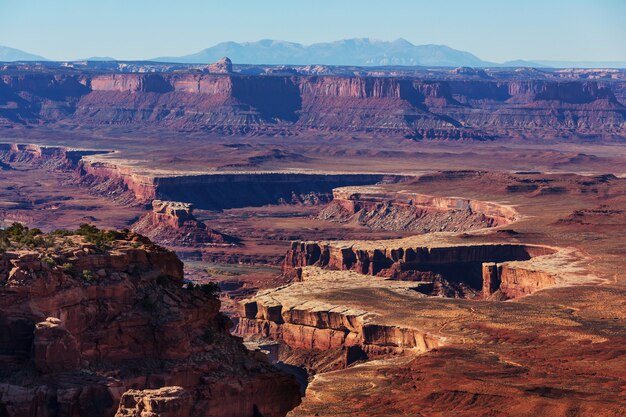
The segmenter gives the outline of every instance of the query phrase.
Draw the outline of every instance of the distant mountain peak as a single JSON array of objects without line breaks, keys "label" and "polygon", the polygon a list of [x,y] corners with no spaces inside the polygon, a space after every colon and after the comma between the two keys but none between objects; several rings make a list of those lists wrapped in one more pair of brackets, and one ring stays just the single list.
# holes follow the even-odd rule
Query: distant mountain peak
[{"label": "distant mountain peak", "polygon": [[0,62],[30,61],[47,61],[47,59],[41,56],[33,54],[17,49],[5,46],[0,45]]},{"label": "distant mountain peak", "polygon": [[407,40],[403,38],[398,38],[391,42],[394,44],[399,45],[414,46],[412,43]]},{"label": "distant mountain peak", "polygon": [[95,56],[87,58],[86,58],[80,61],[104,61],[102,62],[111,61],[117,61],[115,58],[107,56]]}]

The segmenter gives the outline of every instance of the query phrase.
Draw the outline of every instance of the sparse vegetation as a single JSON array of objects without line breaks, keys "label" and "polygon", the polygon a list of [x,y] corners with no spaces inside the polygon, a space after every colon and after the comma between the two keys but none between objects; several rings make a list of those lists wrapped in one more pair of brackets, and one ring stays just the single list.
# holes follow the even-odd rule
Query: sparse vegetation
[{"label": "sparse vegetation", "polygon": [[11,244],[6,234],[2,233],[0,236],[0,253],[3,253],[10,248]]},{"label": "sparse vegetation", "polygon": [[243,274],[241,271],[233,270],[229,270],[224,268],[212,267],[208,267],[210,268],[206,268],[206,273],[211,277],[227,276],[232,277],[239,276]]},{"label": "sparse vegetation", "polygon": [[54,236],[65,237],[66,237],[76,234],[72,231],[63,229],[57,229],[53,231],[50,234]]},{"label": "sparse vegetation", "polygon": [[16,222],[4,230],[0,230],[0,249],[5,251],[11,248],[21,249],[26,248],[32,249],[39,247],[49,247],[50,240],[44,238],[42,231],[37,228],[30,229],[20,223]]},{"label": "sparse vegetation", "polygon": [[47,256],[46,256],[42,258],[42,262],[46,263],[48,266],[53,267],[57,265],[56,261],[53,259]]},{"label": "sparse vegetation", "polygon": [[211,297],[217,297],[221,290],[218,285],[212,282],[205,284],[195,284],[192,282],[188,282],[185,289],[192,291],[199,288],[202,292],[204,294]]},{"label": "sparse vegetation", "polygon": [[124,232],[119,232],[107,230],[100,230],[95,226],[88,224],[83,224],[75,231],[58,229],[48,233],[43,233],[39,228],[30,228],[20,223],[15,222],[5,229],[0,229],[0,252],[4,252],[11,249],[20,249],[53,248],[57,251],[72,245],[71,236],[82,236],[86,241],[95,245],[97,249],[104,250],[110,248],[113,242],[126,236]]},{"label": "sparse vegetation", "polygon": [[75,232],[76,235],[83,236],[87,242],[94,244],[98,249],[105,249],[109,248],[114,240],[121,237],[121,233],[113,231],[107,231],[98,229],[97,227],[89,224],[81,224],[79,228]]},{"label": "sparse vegetation", "polygon": [[87,282],[91,282],[92,281],[94,276],[92,271],[88,270],[83,270],[81,274],[82,278]]}]

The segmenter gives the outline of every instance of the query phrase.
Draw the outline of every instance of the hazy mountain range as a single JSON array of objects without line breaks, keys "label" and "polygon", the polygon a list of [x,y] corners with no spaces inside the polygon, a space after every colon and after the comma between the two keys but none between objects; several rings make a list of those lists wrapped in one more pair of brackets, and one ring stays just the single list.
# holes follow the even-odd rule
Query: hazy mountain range
[{"label": "hazy mountain range", "polygon": [[312,64],[331,65],[378,66],[390,65],[427,66],[483,66],[487,63],[469,52],[460,51],[441,45],[414,45],[403,39],[388,42],[366,39],[352,39],[326,43],[318,43],[306,46],[298,43],[270,40],[243,43],[229,42],[221,43],[194,54],[180,57],[160,57],[153,60],[165,62],[204,63],[213,62],[224,56],[228,56],[235,63],[262,64],[281,64],[304,65]]},{"label": "hazy mountain range", "polygon": [[43,57],[25,52],[18,49],[8,47],[0,45],[0,62],[26,61],[46,61],[47,59]]},{"label": "hazy mountain range", "polygon": [[[478,67],[581,67],[626,68],[626,62],[590,62],[527,60],[519,60],[497,63],[486,61],[468,52],[454,49],[444,45],[415,45],[403,39],[392,41],[382,41],[365,38],[360,38],[305,45],[288,41],[267,40],[240,43],[234,42],[223,42],[194,54],[174,57],[157,57],[147,61],[199,64],[212,63],[227,55],[235,64],[300,65],[318,64],[323,65],[369,66],[442,66],[457,67],[461,66]],[[0,61],[32,61],[47,60],[42,57],[11,48],[0,46]],[[108,57],[97,57],[89,60],[115,60]]]}]

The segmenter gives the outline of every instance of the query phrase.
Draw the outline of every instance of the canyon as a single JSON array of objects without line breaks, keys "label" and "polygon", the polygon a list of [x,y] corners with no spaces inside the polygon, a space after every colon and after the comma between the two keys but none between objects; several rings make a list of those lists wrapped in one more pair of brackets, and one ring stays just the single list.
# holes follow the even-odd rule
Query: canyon
[{"label": "canyon", "polygon": [[16,222],[30,227],[27,240],[0,240],[0,415],[215,416],[455,415],[618,416],[625,414],[624,222],[626,202],[626,154],[624,146],[624,72],[620,70],[451,69],[242,66],[225,60],[211,67],[161,64],[6,64],[0,70],[0,220],[7,231]]},{"label": "canyon", "polygon": [[[146,410],[164,416],[173,413],[192,416],[211,406],[227,415],[241,415],[241,410],[212,402],[221,387],[233,395],[232,407],[243,407],[254,415],[334,415],[344,409],[357,410],[362,391],[369,394],[368,411],[356,415],[386,415],[410,411],[435,414],[454,408],[462,415],[485,415],[493,411],[567,416],[573,406],[582,415],[621,413],[622,326],[619,272],[624,258],[619,246],[625,181],[614,174],[581,175],[568,173],[500,172],[477,170],[410,172],[399,170],[359,176],[348,169],[343,173],[304,173],[288,167],[278,180],[265,172],[239,171],[227,173],[251,181],[257,175],[266,191],[250,194],[240,205],[223,191],[204,196],[224,173],[180,174],[176,189],[180,196],[198,194],[194,202],[161,200],[160,178],[177,178],[171,170],[151,170],[114,152],[15,144],[2,147],[1,160],[8,166],[1,175],[58,175],[64,178],[60,188],[71,195],[86,192],[102,205],[97,216],[113,220],[107,213],[128,210],[126,227],[141,228],[185,256],[187,278],[205,285],[212,282],[224,288],[220,296],[224,313],[234,322],[234,333],[254,349],[248,353],[228,332],[228,318],[217,313],[218,301],[201,304],[213,312],[189,324],[199,336],[171,355],[191,354],[202,347],[205,323],[214,323],[212,356],[202,355],[203,361],[233,364],[233,358],[245,358],[226,369],[248,375],[233,392],[227,374],[194,361],[194,367],[221,380],[190,380],[185,358],[171,359],[158,336],[154,354],[148,344],[137,352],[124,352],[109,364],[85,350],[92,335],[80,335],[60,305],[29,319],[35,334],[32,351],[44,358],[31,361],[55,381],[47,395],[60,392],[83,377],[60,378],[76,366],[70,357],[51,353],[74,348],[82,358],[79,366],[101,372],[119,389],[96,402],[102,415],[136,415]],[[94,284],[59,271],[74,292],[78,282],[87,288],[134,280],[125,261],[114,267],[88,244],[84,262],[73,269],[93,271]],[[162,270],[147,264],[124,308],[134,315],[150,317],[143,293],[155,296],[155,314],[161,315]],[[185,292],[180,262],[132,232],[124,232],[118,251],[156,251],[159,264],[175,277],[167,297]],[[215,259],[250,259],[250,274],[229,276],[225,267],[203,279],[206,269],[194,254]],[[145,375],[148,365],[126,369],[125,361],[137,362],[138,354],[169,363]],[[0,398],[9,415],[21,415],[24,406],[11,389]],[[272,274],[252,272],[271,257],[282,266]],[[274,367],[306,370],[310,377],[297,380]],[[120,320],[116,318],[93,327],[100,337],[109,337],[107,326]],[[105,290],[92,295],[75,295],[110,305]],[[63,399],[69,407],[78,407],[93,394]],[[59,198],[58,215],[76,216]],[[259,392],[255,380],[271,390],[249,398],[246,393]],[[29,225],[44,220],[31,208]],[[78,262],[73,252],[56,263]],[[198,305],[182,297],[180,310]],[[580,242],[581,226],[594,240]],[[392,389],[397,406],[385,404]],[[274,193],[273,180],[282,185],[282,194]],[[32,360],[24,347],[20,363]],[[180,328],[180,321],[155,321]],[[11,301],[2,312],[21,308]],[[592,157],[581,162],[594,168]],[[39,274],[29,266],[24,275]],[[98,268],[91,265],[93,255],[98,259]],[[11,380],[11,387],[28,382]],[[305,396],[296,408],[304,385]],[[273,239],[255,240],[272,233]],[[308,198],[288,198],[284,195],[300,195]],[[138,326],[137,319],[123,321]],[[61,363],[49,363],[54,355]]]}]

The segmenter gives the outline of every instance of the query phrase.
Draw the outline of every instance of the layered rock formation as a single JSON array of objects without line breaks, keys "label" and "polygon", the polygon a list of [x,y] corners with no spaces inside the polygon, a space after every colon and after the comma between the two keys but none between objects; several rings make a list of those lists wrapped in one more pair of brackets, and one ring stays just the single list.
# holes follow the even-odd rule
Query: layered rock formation
[{"label": "layered rock formation", "polygon": [[344,366],[351,364],[349,353],[354,355],[354,350],[350,351],[344,348],[357,348],[366,358],[392,353],[400,353],[407,350],[425,352],[440,344],[440,338],[416,328],[388,325],[378,319],[376,314],[341,303],[334,304],[323,300],[325,294],[347,289],[357,289],[364,286],[371,290],[378,289],[402,294],[413,293],[417,297],[425,297],[412,290],[419,284],[407,282],[384,280],[373,280],[354,272],[345,271],[332,273],[332,277],[317,268],[307,267],[300,271],[299,282],[275,289],[261,291],[251,299],[242,301],[237,333],[244,336],[263,337],[281,341],[293,349],[326,351],[343,348]]},{"label": "layered rock formation", "polygon": [[[296,171],[238,171],[188,175],[177,173],[148,174],[138,170],[124,161],[99,158],[98,155],[107,154],[109,151],[76,150],[63,147],[26,144],[0,144],[0,161],[10,162],[22,162],[44,167],[72,172],[77,183],[88,186],[91,191],[125,204],[136,204],[149,203],[154,200],[175,201],[189,203],[198,208],[213,210],[271,204],[303,204],[329,201],[332,197],[332,190],[340,186],[373,184],[383,181],[399,181],[408,177],[401,175],[340,173],[304,173]],[[232,192],[235,185],[238,192]]]},{"label": "layered rock formation", "polygon": [[[359,174],[343,173],[332,174],[285,172],[224,172],[200,175],[173,175],[155,176],[136,173],[132,167],[95,160],[87,159],[82,161],[79,172],[80,182],[91,187],[102,187],[105,192],[115,191],[121,193],[128,191],[133,195],[135,201],[146,202],[157,199],[189,202],[199,208],[213,210],[282,203],[300,203],[311,199],[325,201],[330,199],[334,188],[345,185],[360,185],[376,183],[385,179],[396,180],[404,177],[380,174]],[[237,192],[233,192],[233,186],[237,186]]]},{"label": "layered rock formation", "polygon": [[124,393],[120,401],[120,406],[115,417],[143,417],[147,416],[170,417],[187,417],[191,415],[191,404],[188,393],[182,387],[168,387],[155,390],[129,390]]},{"label": "layered rock formation", "polygon": [[[389,241],[331,242],[295,242],[285,260],[285,272],[293,274],[294,282],[276,289],[260,291],[257,295],[240,303],[241,310],[237,333],[249,339],[271,339],[281,342],[288,350],[282,358],[315,371],[345,367],[356,361],[384,356],[412,353],[421,353],[446,345],[449,340],[444,329],[448,322],[454,322],[454,314],[447,311],[461,305],[470,310],[488,308],[491,303],[471,301],[466,298],[499,301],[524,296],[552,286],[592,282],[595,278],[583,273],[584,256],[574,249],[554,248],[539,245],[486,243],[468,244],[452,243],[450,234],[430,234],[422,236]],[[466,299],[449,300],[445,297]]]},{"label": "layered rock formation", "polygon": [[7,163],[26,163],[51,169],[67,170],[71,170],[76,168],[84,156],[106,153],[102,151],[84,150],[80,150],[54,146],[42,146],[35,144],[5,143],[0,143],[0,161]]},{"label": "layered rock formation", "polygon": [[[619,102],[612,90],[621,91],[620,82],[604,83],[586,80],[534,79],[501,79],[460,79],[369,77],[215,74],[206,74],[193,71],[172,73],[104,73],[80,72],[58,69],[40,72],[27,68],[0,73],[0,101],[6,105],[0,110],[0,120],[8,126],[62,122],[80,126],[124,125],[203,131],[212,130],[224,133],[279,132],[313,129],[325,131],[373,131],[416,138],[489,139],[500,135],[525,136],[540,132],[552,137],[591,133],[607,137],[624,135],[624,105]],[[212,72],[228,72],[228,61],[213,66]]]},{"label": "layered rock formation", "polygon": [[[229,322],[219,312],[219,304],[211,287],[184,285],[182,264],[174,254],[150,243],[147,239],[131,233],[102,232],[83,226],[76,234],[41,235],[18,228],[9,233],[9,248],[0,255],[0,414],[4,416],[51,416],[62,415],[85,416],[141,415],[230,416],[282,416],[299,402],[299,387],[292,378],[274,369],[260,356],[246,350],[240,342],[228,333]],[[24,245],[33,249],[16,249]]]},{"label": "layered rock formation", "polygon": [[[482,289],[484,296],[488,297],[498,291],[498,296],[506,299],[528,294],[556,283],[555,273],[533,270],[533,263],[515,262],[510,261],[528,261],[535,257],[554,254],[556,250],[547,246],[512,244],[480,244],[454,245],[422,239],[406,239],[397,241],[383,242],[379,245],[360,242],[293,242],[291,249],[286,255],[283,266],[284,273],[298,276],[298,268],[313,266],[335,270],[351,270],[363,274],[387,277],[394,279],[419,281],[426,280],[432,282],[437,274],[447,281],[465,284],[478,290]],[[418,242],[425,246],[414,246]]]},{"label": "layered rock formation", "polygon": [[355,222],[373,229],[410,231],[424,233],[439,231],[464,231],[487,227],[495,227],[508,224],[516,220],[518,216],[517,212],[511,207],[495,203],[451,197],[437,197],[405,191],[393,192],[386,191],[380,187],[344,187],[333,190],[333,202],[320,213],[319,218],[333,221],[346,222]]},{"label": "layered rock formation", "polygon": [[210,229],[202,222],[198,221],[193,214],[193,205],[188,203],[158,200],[152,200],[152,210],[141,217],[137,222],[133,224],[132,229],[158,243],[177,246],[203,246],[211,244],[218,244],[222,245],[235,244],[238,240]]},{"label": "layered rock formation", "polygon": [[[251,206],[258,206],[283,202],[289,203],[294,202],[298,203],[307,199],[311,192],[322,197],[331,195],[333,189],[341,185],[357,185],[370,184],[385,180],[396,180],[404,177],[400,176],[377,174],[330,174],[286,172],[250,172],[226,173],[155,178],[153,182],[153,193],[158,198],[189,202],[200,208],[209,209],[220,209]],[[237,187],[237,192],[233,192],[233,187]]]}]

